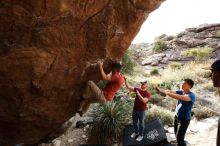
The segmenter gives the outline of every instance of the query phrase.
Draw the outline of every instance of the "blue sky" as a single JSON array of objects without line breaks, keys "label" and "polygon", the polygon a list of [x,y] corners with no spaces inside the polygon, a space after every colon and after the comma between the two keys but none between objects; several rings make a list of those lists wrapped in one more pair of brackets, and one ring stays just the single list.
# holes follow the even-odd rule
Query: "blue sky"
[{"label": "blue sky", "polygon": [[159,8],[150,14],[148,18],[142,26],[141,29],[137,35],[134,39],[132,43],[134,44],[137,43],[147,42],[149,43],[153,42],[154,38],[162,34],[174,35],[177,33],[185,30],[185,28],[192,27],[196,27],[202,24],[207,23],[220,23],[220,0],[165,0]]}]

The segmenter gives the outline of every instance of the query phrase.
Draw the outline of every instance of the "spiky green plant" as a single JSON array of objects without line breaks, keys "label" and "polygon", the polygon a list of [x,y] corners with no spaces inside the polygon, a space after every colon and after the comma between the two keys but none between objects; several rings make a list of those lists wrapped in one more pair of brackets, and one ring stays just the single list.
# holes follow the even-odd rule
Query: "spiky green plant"
[{"label": "spiky green plant", "polygon": [[128,123],[131,118],[131,105],[132,103],[128,101],[124,101],[118,100],[120,101],[109,102],[105,104],[101,104],[92,110],[91,115],[94,119],[94,123],[91,127],[89,131],[90,142],[91,141],[101,143],[109,144],[113,144],[115,142],[119,142],[119,141],[122,136],[123,131],[124,127]]}]

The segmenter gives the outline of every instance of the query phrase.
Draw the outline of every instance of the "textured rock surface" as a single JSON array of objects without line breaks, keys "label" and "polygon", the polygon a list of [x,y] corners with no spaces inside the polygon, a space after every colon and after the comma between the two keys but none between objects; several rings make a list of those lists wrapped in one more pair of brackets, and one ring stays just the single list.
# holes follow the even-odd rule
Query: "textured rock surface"
[{"label": "textured rock surface", "polygon": [[95,63],[100,59],[104,59],[106,70],[112,61],[120,60],[124,53],[139,30],[142,24],[150,12],[158,8],[163,0],[64,0],[1,0],[0,5],[0,145],[8,146],[6,145],[22,144],[27,145],[37,143],[52,136],[59,130],[62,123],[74,115],[82,89],[87,80],[91,79],[97,82],[100,78]]},{"label": "textured rock surface", "polygon": [[153,64],[158,65],[160,61],[161,63],[162,59],[163,61],[166,56],[166,54],[162,53],[157,53],[159,54],[155,54],[150,56],[146,58],[142,61],[142,65],[152,65],[153,67]]}]

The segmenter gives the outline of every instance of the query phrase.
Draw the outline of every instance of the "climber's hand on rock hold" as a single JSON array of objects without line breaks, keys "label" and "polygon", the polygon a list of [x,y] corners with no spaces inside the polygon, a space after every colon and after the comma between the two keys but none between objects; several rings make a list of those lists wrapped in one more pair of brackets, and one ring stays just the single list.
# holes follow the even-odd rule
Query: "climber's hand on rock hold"
[{"label": "climber's hand on rock hold", "polygon": [[102,61],[98,61],[97,63],[99,67],[99,68],[103,68],[103,62]]}]

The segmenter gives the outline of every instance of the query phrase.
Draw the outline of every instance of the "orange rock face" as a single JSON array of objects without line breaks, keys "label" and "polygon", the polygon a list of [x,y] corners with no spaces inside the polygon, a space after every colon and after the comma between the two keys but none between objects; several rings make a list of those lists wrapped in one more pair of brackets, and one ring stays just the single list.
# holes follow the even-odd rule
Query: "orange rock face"
[{"label": "orange rock face", "polygon": [[124,53],[137,33],[150,12],[158,8],[163,0],[61,0],[1,0],[0,3],[0,145],[13,145],[21,143],[25,145],[35,144],[54,136],[54,133],[58,132],[63,123],[75,114],[75,110],[78,105],[79,97],[86,81],[90,79],[96,81],[100,79],[98,68],[94,65],[99,59],[104,59],[106,70],[111,62],[121,59]]}]

